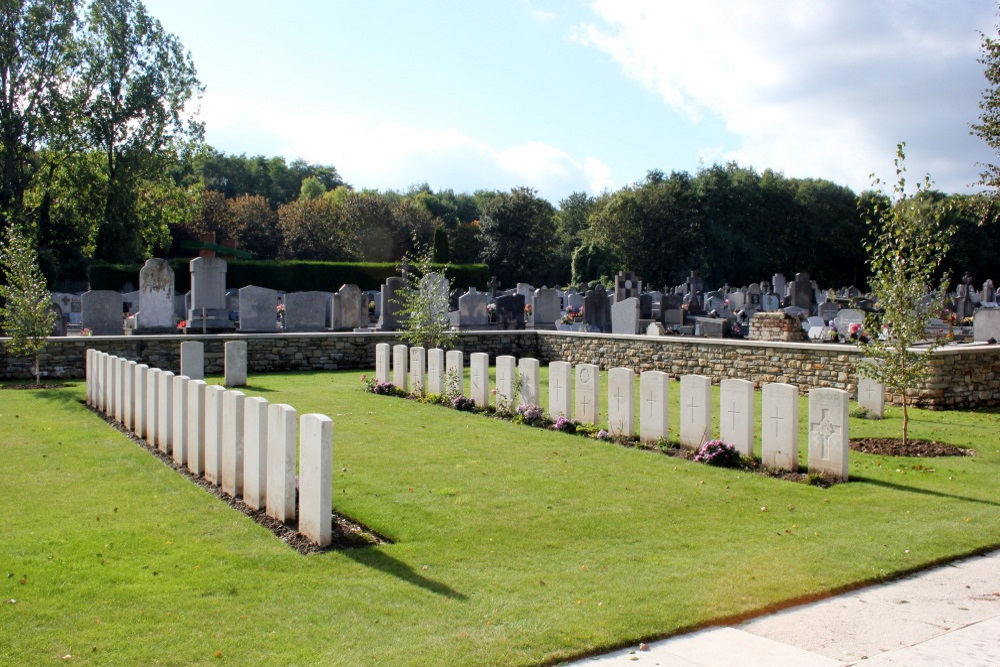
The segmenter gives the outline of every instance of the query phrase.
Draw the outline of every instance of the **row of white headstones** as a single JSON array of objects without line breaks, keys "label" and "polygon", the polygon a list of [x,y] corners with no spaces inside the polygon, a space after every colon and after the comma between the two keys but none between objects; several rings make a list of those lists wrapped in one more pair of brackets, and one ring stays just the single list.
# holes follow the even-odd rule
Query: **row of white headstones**
[{"label": "row of white headstones", "polygon": [[[266,399],[187,377],[88,348],[86,359],[86,403],[122,424],[125,428],[171,457],[177,465],[221,488],[223,492],[286,524],[298,518],[298,532],[320,547],[332,542],[332,483],[333,421],[323,414],[303,414],[298,420],[295,408],[286,404],[270,404]],[[298,508],[296,504],[296,473],[298,468]]]},{"label": "row of white headstones", "polygon": [[[464,394],[464,352],[382,343],[376,346],[376,381],[388,382],[411,394]],[[808,470],[841,480],[848,479],[849,421],[849,393],[835,388],[816,388],[809,390]],[[761,388],[761,455],[764,466],[797,471],[799,446],[799,389],[792,384],[768,383]],[[579,364],[557,361],[548,364],[548,411],[550,418],[562,417],[601,426],[601,369],[595,364]],[[725,379],[720,382],[719,438],[744,455],[753,455],[756,411],[754,383],[745,380]],[[712,438],[712,380],[702,375],[680,376],[680,413],[679,438],[681,446],[695,451]],[[513,407],[530,404],[540,406],[540,364],[537,359],[496,356],[495,405]],[[659,370],[639,373],[639,439],[649,443],[668,438],[668,374]],[[607,371],[607,431],[614,436],[635,437],[635,371],[618,366]],[[472,353],[470,359],[468,395],[477,406],[490,406],[490,359],[487,353]]]}]

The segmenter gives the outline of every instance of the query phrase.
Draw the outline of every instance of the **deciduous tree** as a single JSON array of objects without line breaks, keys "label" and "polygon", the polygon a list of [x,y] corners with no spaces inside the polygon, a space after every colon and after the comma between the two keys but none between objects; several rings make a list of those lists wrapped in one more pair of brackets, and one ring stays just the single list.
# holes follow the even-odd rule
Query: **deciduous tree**
[{"label": "deciduous tree", "polygon": [[[865,244],[870,272],[869,284],[878,310],[868,316],[866,326],[873,334],[868,343],[861,343],[867,359],[858,363],[859,373],[884,384],[888,389],[901,394],[903,411],[902,439],[905,446],[908,435],[908,397],[927,372],[930,353],[938,343],[934,338],[921,352],[913,349],[917,342],[926,338],[926,327],[930,319],[939,313],[947,286],[947,278],[941,278],[936,292],[932,293],[939,265],[948,250],[952,229],[941,225],[942,209],[918,195],[930,189],[929,177],[917,183],[915,194],[907,192],[904,144],[899,143],[895,165],[897,182],[884,197],[870,197],[871,208],[864,211],[870,234]],[[882,190],[883,182],[873,176],[873,187]]]},{"label": "deciduous tree", "polygon": [[0,284],[0,320],[9,339],[7,349],[13,356],[29,356],[33,358],[33,367],[36,385],[40,383],[39,354],[46,344],[56,322],[56,316],[51,309],[51,295],[47,288],[45,279],[38,266],[37,255],[33,241],[14,223],[8,223],[6,243],[0,249],[0,266],[3,270],[6,284]]}]

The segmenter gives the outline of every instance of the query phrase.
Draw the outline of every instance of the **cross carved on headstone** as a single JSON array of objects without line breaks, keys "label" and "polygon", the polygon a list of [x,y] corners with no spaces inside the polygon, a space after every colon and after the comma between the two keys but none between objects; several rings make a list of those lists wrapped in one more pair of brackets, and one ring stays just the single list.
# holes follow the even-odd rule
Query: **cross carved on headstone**
[{"label": "cross carved on headstone", "polygon": [[622,394],[621,387],[617,387],[614,396],[616,400],[617,410],[619,415],[621,415],[622,409],[621,402],[624,397]]},{"label": "cross carved on headstone", "polygon": [[478,368],[472,370],[471,376],[471,380],[473,391],[480,389],[480,372]]},{"label": "cross carved on headstone", "polygon": [[775,429],[774,435],[777,437],[779,435],[780,427],[779,421],[784,421],[785,418],[779,415],[779,408],[775,404],[773,411],[774,414],[767,417],[774,423]]},{"label": "cross carved on headstone", "polygon": [[693,424],[694,422],[695,411],[700,407],[695,400],[695,397],[693,396],[689,396],[689,401],[686,407],[690,409],[690,414],[689,423]]},{"label": "cross carved on headstone", "polygon": [[590,405],[589,396],[587,393],[583,393],[582,399],[583,411],[584,415],[580,415],[583,417],[589,416],[590,412]]},{"label": "cross carved on headstone", "polygon": [[653,415],[655,402],[654,391],[649,391],[648,398],[644,401],[649,407],[649,416],[652,417]]},{"label": "cross carved on headstone", "polygon": [[557,376],[554,381],[554,387],[556,391],[556,397],[557,401],[562,399],[561,392],[563,387],[562,387],[560,378]]},{"label": "cross carved on headstone", "polygon": [[820,438],[820,458],[825,460],[829,459],[830,441],[830,437],[839,433],[840,427],[832,423],[829,418],[830,409],[823,407],[820,422],[812,422],[809,429]]},{"label": "cross carved on headstone", "polygon": [[737,405],[735,401],[731,401],[727,411],[731,418],[731,427],[734,428],[736,427],[736,420],[737,416],[742,414]]}]

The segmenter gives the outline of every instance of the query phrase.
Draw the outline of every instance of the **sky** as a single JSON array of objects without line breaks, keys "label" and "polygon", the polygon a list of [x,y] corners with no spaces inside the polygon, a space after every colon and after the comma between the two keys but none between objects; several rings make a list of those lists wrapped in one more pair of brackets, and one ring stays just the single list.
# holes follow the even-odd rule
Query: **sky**
[{"label": "sky", "polygon": [[555,204],[575,191],[595,195],[641,181],[649,170],[697,172],[700,167],[731,162],[796,178],[824,178],[859,191],[870,187],[872,173],[891,183],[897,142],[905,141],[910,179],[929,174],[935,187],[946,192],[973,192],[980,165],[999,158],[971,132],[986,83],[979,57],[980,33],[997,36],[997,5],[991,0],[685,0],[417,0],[145,0],[146,8],[190,51],[205,91],[199,102],[207,143],[230,154],[273,155],[331,165],[355,188],[406,190],[426,182],[434,191],[468,192],[528,186]]}]

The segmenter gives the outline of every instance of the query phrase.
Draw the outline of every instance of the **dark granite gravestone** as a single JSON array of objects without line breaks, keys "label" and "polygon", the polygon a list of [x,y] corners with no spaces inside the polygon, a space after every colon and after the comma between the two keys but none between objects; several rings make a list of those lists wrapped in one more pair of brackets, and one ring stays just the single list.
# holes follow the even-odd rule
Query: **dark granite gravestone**
[{"label": "dark granite gravestone", "polygon": [[509,330],[521,330],[525,329],[525,315],[524,311],[525,301],[524,295],[519,294],[500,296],[496,298],[496,315],[498,324],[500,329]]}]

